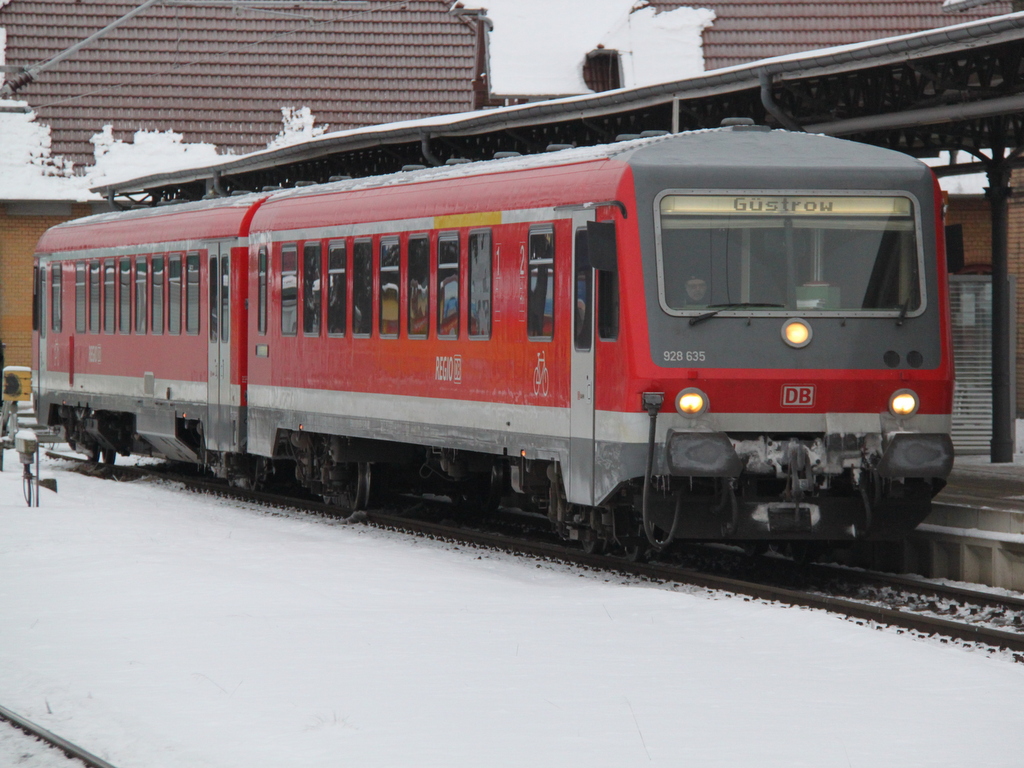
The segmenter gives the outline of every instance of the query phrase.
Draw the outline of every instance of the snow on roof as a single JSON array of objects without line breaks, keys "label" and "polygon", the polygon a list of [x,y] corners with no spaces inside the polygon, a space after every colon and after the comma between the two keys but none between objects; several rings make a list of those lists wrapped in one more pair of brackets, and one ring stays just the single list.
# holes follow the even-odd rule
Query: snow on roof
[{"label": "snow on roof", "polygon": [[494,25],[489,42],[491,92],[498,96],[564,95],[591,93],[583,79],[583,65],[587,54],[600,46],[621,53],[623,86],[632,87],[685,78],[700,73],[704,70],[701,34],[716,18],[712,10],[686,7],[660,13],[650,7],[638,8],[635,0],[561,0],[555,4],[547,0],[478,0],[470,5],[485,8]]},{"label": "snow on roof", "polygon": [[[226,156],[218,153],[216,145],[205,143],[184,143],[182,134],[172,131],[137,131],[131,142],[115,139],[109,124],[91,138],[96,162],[82,175],[73,175],[73,163],[51,153],[51,128],[39,121],[24,101],[0,101],[0,109],[7,108],[10,112],[0,111],[0,134],[4,142],[4,151],[0,158],[0,200],[66,200],[83,202],[102,199],[99,195],[89,192],[90,188],[100,187],[153,174],[168,173],[224,162]],[[268,146],[274,148],[307,141],[323,133],[327,126],[314,126],[315,118],[307,106],[298,109],[282,108],[283,129]],[[0,47],[3,32],[0,27]]]},{"label": "snow on roof", "polygon": [[3,138],[4,150],[0,155],[0,200],[52,200],[83,202],[100,200],[101,196],[91,192],[89,188],[155,173],[171,172],[208,164],[223,159],[212,144],[182,144],[182,135],[171,131],[159,132],[137,131],[132,143],[114,140],[110,124],[92,138],[95,149],[95,164],[83,175],[74,175],[72,162],[51,154],[51,128],[39,121],[24,101],[0,100],[0,109],[5,108],[12,111],[0,111],[0,134]]},{"label": "snow on roof", "polygon": [[137,131],[131,143],[113,139],[112,125],[104,125],[103,131],[92,137],[96,161],[89,173],[90,186],[110,184],[145,175],[183,170],[224,160],[213,144],[201,143],[182,143],[183,135],[172,131]]},{"label": "snow on roof", "polygon": [[[951,195],[984,195],[989,183],[986,172],[941,176],[939,182],[941,189]],[[922,158],[923,162],[932,167],[941,167],[953,165],[955,158],[951,158],[949,152],[941,152],[937,158]]]},{"label": "snow on roof", "polygon": [[89,191],[89,181],[84,177],[73,177],[72,163],[51,155],[50,127],[39,123],[24,101],[0,100],[0,134],[3,138],[3,150],[0,154],[0,200],[68,200],[81,202],[100,199]]},{"label": "snow on roof", "polygon": [[989,185],[987,174],[983,173],[955,176],[947,176],[939,178],[940,188],[952,195],[973,195],[982,196]]}]

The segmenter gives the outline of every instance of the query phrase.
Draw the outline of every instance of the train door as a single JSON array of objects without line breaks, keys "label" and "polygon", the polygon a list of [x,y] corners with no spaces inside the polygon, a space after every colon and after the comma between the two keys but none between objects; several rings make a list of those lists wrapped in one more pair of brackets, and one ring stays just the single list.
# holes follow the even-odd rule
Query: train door
[{"label": "train door", "polygon": [[34,300],[34,318],[37,325],[36,342],[36,361],[37,378],[35,384],[35,392],[37,396],[42,392],[48,368],[47,352],[48,346],[46,342],[48,314],[46,310],[49,298],[47,289],[50,264],[37,260],[35,269]]},{"label": "train door", "polygon": [[566,485],[567,500],[572,503],[594,505],[593,491],[594,453],[594,272],[588,255],[587,222],[595,220],[594,211],[578,211],[572,215],[572,296],[573,314],[571,342],[570,441],[569,470]]},{"label": "train door", "polygon": [[231,366],[230,343],[231,321],[230,282],[230,242],[208,244],[209,329],[208,350],[209,373],[208,388],[208,423],[206,427],[206,448],[219,451],[234,451],[237,416],[231,404]]}]

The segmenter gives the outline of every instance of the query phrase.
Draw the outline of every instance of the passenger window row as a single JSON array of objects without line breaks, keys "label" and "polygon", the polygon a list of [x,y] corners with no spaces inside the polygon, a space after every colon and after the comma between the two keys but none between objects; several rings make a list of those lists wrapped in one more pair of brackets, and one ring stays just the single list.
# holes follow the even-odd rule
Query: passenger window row
[{"label": "passenger window row", "polygon": [[[72,266],[74,273],[75,333],[177,335],[181,333],[184,295],[185,334],[195,335],[199,332],[200,316],[199,281],[200,255],[198,251],[185,254],[180,253],[75,262]],[[64,264],[59,263],[50,264],[50,326],[54,332],[61,332]]]},{"label": "passenger window row", "polygon": [[[374,246],[372,237],[360,237],[344,240],[314,241],[282,244],[278,252],[277,273],[279,282],[281,334],[296,337],[301,322],[304,337],[322,336],[343,337],[350,332],[355,337],[370,337],[375,323],[379,337],[392,340],[400,336],[402,288],[405,284],[406,334],[411,339],[426,339],[431,333],[430,303],[432,287],[436,292],[436,336],[442,339],[458,339],[462,317],[460,286],[464,268],[468,287],[468,336],[473,339],[490,339],[492,315],[492,230],[471,230],[464,240],[458,231],[440,232],[435,241],[435,281],[431,286],[431,239],[429,233],[413,233],[405,241],[406,261],[402,260],[403,242],[399,236],[385,236],[378,239],[376,264],[377,292],[377,313],[374,319]],[[271,273],[267,246],[258,251],[258,306],[257,331],[266,334]],[[469,251],[463,267],[463,246]]]}]

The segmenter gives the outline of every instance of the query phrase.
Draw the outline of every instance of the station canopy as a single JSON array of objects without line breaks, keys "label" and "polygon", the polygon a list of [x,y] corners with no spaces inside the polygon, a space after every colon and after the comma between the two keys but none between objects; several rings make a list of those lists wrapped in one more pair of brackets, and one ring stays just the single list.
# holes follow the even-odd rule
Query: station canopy
[{"label": "station canopy", "polygon": [[117,205],[164,203],[328,180],[342,176],[358,177],[397,172],[408,166],[491,159],[499,152],[541,153],[556,145],[595,145],[650,131],[680,131],[718,127],[725,118],[751,118],[761,125],[826,134],[896,150],[921,158],[944,158],[935,169],[939,175],[1013,170],[1024,166],[1024,11],[904,36],[778,57],[662,84],[335,132],[296,145],[229,157],[213,165],[138,178],[95,189]]}]

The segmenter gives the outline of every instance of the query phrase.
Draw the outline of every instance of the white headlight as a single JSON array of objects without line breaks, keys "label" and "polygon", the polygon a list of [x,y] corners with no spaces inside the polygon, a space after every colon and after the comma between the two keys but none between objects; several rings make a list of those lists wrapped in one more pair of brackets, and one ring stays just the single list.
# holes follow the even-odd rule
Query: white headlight
[{"label": "white headlight", "polygon": [[789,345],[795,348],[801,348],[806,346],[810,343],[812,336],[812,329],[807,321],[797,318],[786,320],[781,330],[781,334],[784,341]]},{"label": "white headlight", "polygon": [[682,415],[687,416],[695,416],[700,414],[707,410],[708,404],[708,399],[705,393],[698,389],[690,387],[683,390],[676,396],[675,403],[677,411]]},{"label": "white headlight", "polygon": [[908,389],[897,390],[890,398],[889,409],[893,415],[899,417],[905,417],[913,415],[917,410],[919,406],[919,401],[916,393]]}]

